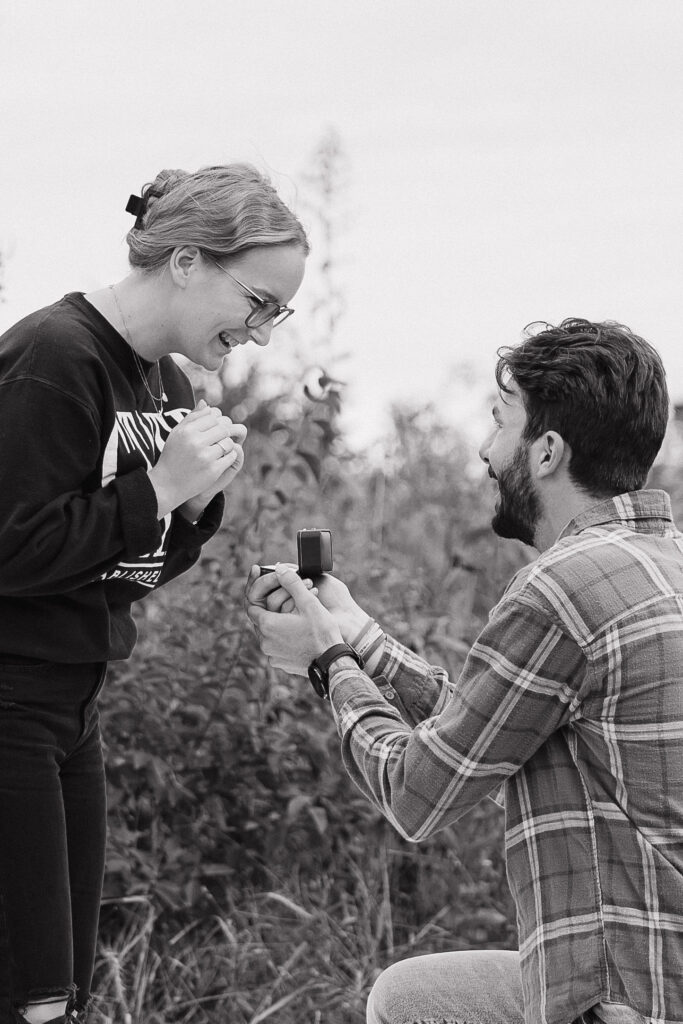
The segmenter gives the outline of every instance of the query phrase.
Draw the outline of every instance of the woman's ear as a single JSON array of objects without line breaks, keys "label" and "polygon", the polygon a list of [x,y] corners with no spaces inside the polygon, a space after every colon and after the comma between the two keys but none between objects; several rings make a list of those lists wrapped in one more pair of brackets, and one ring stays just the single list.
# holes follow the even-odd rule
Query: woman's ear
[{"label": "woman's ear", "polygon": [[200,249],[196,246],[183,246],[175,248],[169,259],[169,268],[173,281],[180,287],[185,288],[189,282],[192,275],[200,265],[202,257]]}]

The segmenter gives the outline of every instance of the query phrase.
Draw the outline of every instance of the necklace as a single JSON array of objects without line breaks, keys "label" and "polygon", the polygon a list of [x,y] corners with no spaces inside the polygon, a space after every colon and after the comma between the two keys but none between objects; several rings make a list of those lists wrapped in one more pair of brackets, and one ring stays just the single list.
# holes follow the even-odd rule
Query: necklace
[{"label": "necklace", "polygon": [[155,363],[157,371],[160,394],[158,396],[154,394],[150,388],[140,357],[137,352],[132,343],[131,336],[116,293],[114,285],[109,285],[125,333],[125,337],[131,351],[137,369],[146,391],[152,402],[157,413],[163,412],[163,403],[166,398],[164,390],[159,359]]}]

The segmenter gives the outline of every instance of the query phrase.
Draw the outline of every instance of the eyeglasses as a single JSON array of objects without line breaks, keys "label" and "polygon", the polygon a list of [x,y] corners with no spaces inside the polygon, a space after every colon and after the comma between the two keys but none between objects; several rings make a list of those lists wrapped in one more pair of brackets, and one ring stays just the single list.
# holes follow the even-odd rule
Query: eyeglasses
[{"label": "eyeglasses", "polygon": [[276,301],[263,298],[236,277],[216,260],[211,260],[219,269],[233,280],[258,306],[245,318],[245,325],[250,328],[257,328],[272,320],[274,328],[280,324],[295,312],[292,308],[279,305]]}]

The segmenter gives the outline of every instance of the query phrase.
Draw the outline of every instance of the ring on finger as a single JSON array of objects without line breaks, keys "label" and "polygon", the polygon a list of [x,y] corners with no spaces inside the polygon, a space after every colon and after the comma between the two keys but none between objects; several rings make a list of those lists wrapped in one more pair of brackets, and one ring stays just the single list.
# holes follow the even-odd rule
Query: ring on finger
[{"label": "ring on finger", "polygon": [[221,448],[225,454],[229,454],[232,450],[231,448],[226,448],[225,444],[224,444],[223,440],[219,440],[217,443]]}]

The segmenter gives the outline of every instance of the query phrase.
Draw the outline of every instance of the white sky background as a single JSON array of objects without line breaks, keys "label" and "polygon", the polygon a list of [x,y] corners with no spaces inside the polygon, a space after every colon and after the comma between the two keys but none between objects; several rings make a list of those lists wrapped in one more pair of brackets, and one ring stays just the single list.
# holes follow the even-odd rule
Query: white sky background
[{"label": "white sky background", "polygon": [[[487,418],[496,347],[518,341],[524,324],[539,319],[555,322],[569,315],[619,320],[652,341],[665,359],[673,400],[683,403],[683,1],[677,0],[192,0],[5,0],[0,7],[0,246],[6,261],[0,329],[70,290],[92,290],[126,273],[127,197],[161,169],[246,159],[270,173],[285,199],[296,205],[296,184],[329,125],[339,132],[347,157],[346,225],[340,283],[348,303],[335,345],[349,356],[338,368],[347,381],[348,440],[369,444],[386,428],[386,412],[392,401],[433,402],[465,429]],[[265,352],[255,354],[265,372],[289,351],[286,326]],[[241,375],[247,357],[244,349],[230,365]],[[306,307],[306,279],[294,305]]]}]

